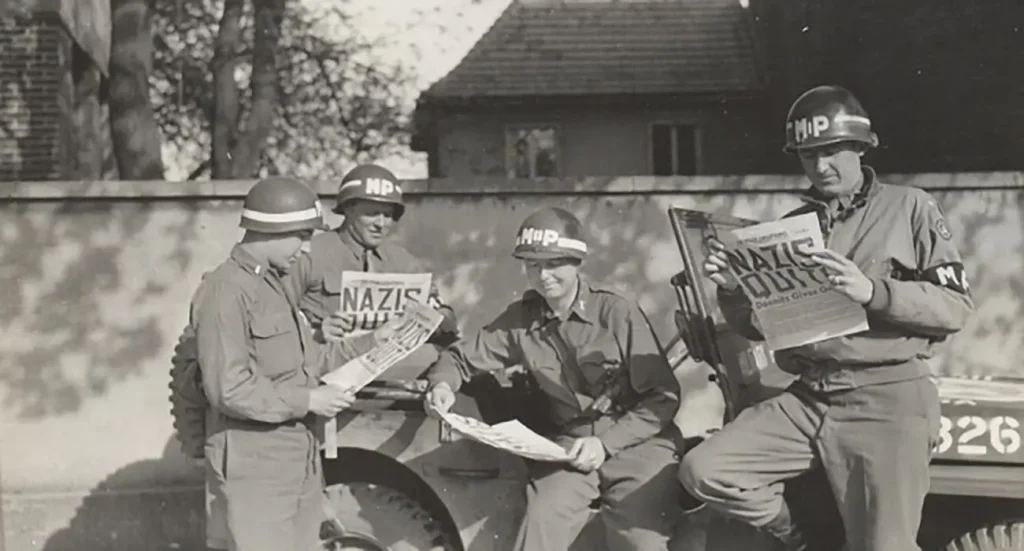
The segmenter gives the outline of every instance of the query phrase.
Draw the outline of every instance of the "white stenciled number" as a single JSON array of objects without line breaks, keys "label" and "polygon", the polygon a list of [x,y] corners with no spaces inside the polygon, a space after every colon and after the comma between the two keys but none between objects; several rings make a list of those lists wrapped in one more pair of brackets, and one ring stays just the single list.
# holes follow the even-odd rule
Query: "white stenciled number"
[{"label": "white stenciled number", "polygon": [[964,430],[957,440],[957,453],[964,455],[986,455],[987,449],[984,444],[971,444],[972,441],[985,434],[988,429],[988,424],[983,418],[976,416],[965,416],[957,419],[957,427]]},{"label": "white stenciled number", "polygon": [[992,448],[1002,454],[1014,454],[1021,448],[1021,437],[1019,432],[1020,424],[1016,418],[1000,416],[992,418],[989,424],[989,429]]},{"label": "white stenciled number", "polygon": [[953,444],[952,429],[953,423],[948,417],[942,416],[940,420],[939,442],[937,444],[936,453],[944,453],[950,450]]}]

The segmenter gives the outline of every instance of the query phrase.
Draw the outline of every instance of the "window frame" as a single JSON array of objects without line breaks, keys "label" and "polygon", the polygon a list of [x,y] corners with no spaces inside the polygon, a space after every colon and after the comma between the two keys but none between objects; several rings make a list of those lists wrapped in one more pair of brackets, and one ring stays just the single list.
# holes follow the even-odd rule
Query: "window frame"
[{"label": "window frame", "polygon": [[507,178],[518,179],[523,178],[518,176],[511,176],[512,156],[512,145],[511,132],[526,130],[553,130],[555,135],[556,174],[552,176],[536,176],[536,168],[534,158],[530,158],[530,175],[524,179],[549,178],[561,178],[564,172],[562,152],[562,126],[557,123],[525,123],[505,124],[503,128],[504,154],[504,173]]},{"label": "window frame", "polygon": [[[686,126],[693,128],[694,140],[695,175],[702,175],[704,170],[703,151],[703,126],[698,119],[664,119],[654,120],[648,123],[648,168],[651,175],[655,175],[654,142],[654,127],[659,126],[669,126],[673,127]],[[678,151],[674,144],[671,149],[673,157],[673,173],[678,168]],[[678,140],[675,128],[672,133],[673,142]],[[666,177],[685,176],[690,175],[674,174]]]}]

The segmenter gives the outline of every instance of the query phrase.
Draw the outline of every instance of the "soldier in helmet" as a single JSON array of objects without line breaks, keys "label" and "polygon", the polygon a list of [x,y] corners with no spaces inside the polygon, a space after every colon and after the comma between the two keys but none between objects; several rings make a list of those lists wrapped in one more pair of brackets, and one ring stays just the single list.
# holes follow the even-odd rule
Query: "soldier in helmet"
[{"label": "soldier in helmet", "polygon": [[[339,339],[356,330],[373,329],[385,320],[362,320],[363,326],[344,316],[331,316],[340,310],[341,274],[343,270],[373,272],[412,273],[424,271],[423,263],[402,246],[389,238],[396,224],[405,212],[402,187],[392,171],[374,164],[356,166],[344,176],[340,186],[334,212],[345,216],[337,230],[322,233],[313,238],[309,254],[299,261],[290,280],[291,292],[298,297],[299,305],[314,327],[322,330],[328,338]],[[454,311],[440,300],[438,293],[434,287],[426,301],[445,316],[445,320],[430,341],[441,344],[453,341],[457,331]]]},{"label": "soldier in helmet", "polygon": [[283,275],[304,251],[314,230],[322,226],[322,213],[315,193],[296,179],[276,177],[256,182],[245,198],[240,224],[246,233],[232,249],[229,258],[203,278],[191,302],[189,327],[195,335],[202,387],[208,406],[204,449],[211,518],[207,544],[213,548],[248,551],[316,548],[323,514],[318,446],[314,431],[315,416],[332,417],[352,403],[351,392],[331,386],[317,386],[321,372],[369,349],[373,341],[348,341],[343,345],[318,346],[284,291]]},{"label": "soldier in helmet", "polygon": [[530,289],[481,331],[449,347],[427,373],[431,385],[424,407],[433,415],[446,411],[454,404],[456,391],[477,371],[495,371],[518,365],[529,371],[546,397],[556,433],[547,435],[564,445],[572,459],[570,463],[530,463],[527,508],[514,549],[521,551],[564,551],[569,548],[588,518],[589,506],[596,498],[602,501],[610,549],[664,550],[678,514],[679,485],[674,480],[680,442],[673,418],[679,404],[679,387],[647,321],[636,304],[611,291],[594,286],[579,273],[588,248],[579,222],[571,213],[559,208],[544,208],[530,215],[520,228],[513,253],[523,264]]},{"label": "soldier in helmet", "polygon": [[[769,531],[793,550],[808,548],[806,533],[794,526],[781,483],[820,466],[827,476],[843,521],[848,551],[902,551],[919,549],[916,540],[924,497],[928,494],[930,453],[939,430],[939,400],[927,361],[944,341],[963,327],[973,307],[963,266],[949,227],[935,199],[919,188],[883,184],[861,159],[868,150],[879,145],[868,114],[851,92],[838,86],[821,86],[807,91],[794,102],[787,117],[785,151],[797,156],[811,185],[803,198],[805,204],[788,215],[817,213],[827,247],[814,252],[813,259],[828,271],[832,287],[867,310],[868,331],[774,353],[778,366],[799,377],[783,394],[745,410],[731,423],[686,455],[679,471],[685,488],[716,510]],[[719,306],[730,327],[750,340],[764,340],[752,314],[751,304],[730,273],[722,244],[715,242],[703,268],[707,276],[716,283]]]}]

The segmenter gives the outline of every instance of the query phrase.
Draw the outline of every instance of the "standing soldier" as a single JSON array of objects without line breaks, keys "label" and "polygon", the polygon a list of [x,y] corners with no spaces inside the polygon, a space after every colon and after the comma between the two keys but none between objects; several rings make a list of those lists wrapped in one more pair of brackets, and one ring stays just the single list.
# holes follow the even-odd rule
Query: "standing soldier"
[{"label": "standing soldier", "polygon": [[[336,344],[320,348],[285,294],[281,277],[307,245],[313,230],[322,226],[322,215],[316,195],[301,182],[288,178],[269,178],[255,184],[246,196],[240,222],[246,233],[225,262],[204,277],[191,302],[189,327],[195,332],[203,393],[210,406],[206,419],[205,462],[214,528],[208,536],[208,546],[236,551],[308,550],[316,548],[323,515],[322,486],[314,415],[331,418],[353,401],[352,393],[332,386],[316,386],[327,365],[336,366],[361,352],[356,342],[350,341],[351,350]],[[363,341],[367,350],[373,342]]]},{"label": "standing soldier", "polygon": [[[787,116],[785,151],[798,155],[811,186],[804,196],[805,204],[788,216],[816,212],[827,244],[812,257],[829,272],[833,288],[865,308],[870,328],[864,332],[774,353],[779,367],[800,377],[782,394],[743,411],[735,420],[685,456],[679,473],[686,489],[716,510],[766,530],[793,550],[807,549],[806,539],[793,523],[782,493],[782,483],[821,464],[825,471],[842,517],[849,551],[905,551],[919,548],[916,542],[924,499],[929,489],[929,461],[939,426],[939,396],[926,361],[946,338],[962,329],[973,307],[962,262],[943,214],[935,200],[922,189],[879,183],[872,168],[861,164],[862,154],[879,143],[865,109],[847,89],[826,85],[806,91],[793,104]],[[764,340],[752,315],[752,306],[729,271],[723,246],[715,241],[703,270],[718,287],[717,297],[723,314],[732,329],[751,340]]]},{"label": "standing soldier", "polygon": [[578,272],[587,251],[579,221],[565,209],[549,208],[532,213],[521,225],[513,255],[522,260],[531,290],[477,334],[446,349],[427,375],[431,386],[425,401],[427,411],[435,416],[453,406],[456,390],[477,371],[494,371],[520,364],[533,375],[547,399],[552,422],[562,429],[549,436],[565,446],[572,459],[570,464],[531,462],[526,511],[514,549],[521,551],[566,551],[581,531],[593,500],[602,499],[610,549],[664,550],[678,514],[679,486],[674,479],[680,439],[672,419],[679,405],[679,387],[647,321],[637,305],[615,293],[592,286]]},{"label": "standing soldier", "polygon": [[[340,228],[314,235],[306,247],[308,251],[289,267],[286,275],[281,278],[283,291],[319,335],[324,330],[332,342],[342,339],[355,328],[348,319],[327,317],[340,308],[341,272],[345,270],[414,273],[422,270],[421,263],[402,246],[388,239],[395,223],[403,216],[405,209],[400,183],[390,171],[375,164],[356,166],[342,179],[334,212],[346,215]],[[172,362],[172,410],[177,437],[186,456],[201,460],[206,439],[205,414],[208,404],[199,381],[195,333],[189,324],[179,339]],[[432,289],[427,302],[446,317],[429,342],[442,345],[455,341],[458,327],[452,309],[442,303],[436,290]],[[214,511],[208,520],[207,529],[213,542],[223,540],[218,535],[224,531]],[[424,366],[437,356],[424,360],[418,351],[403,362],[410,363],[423,360]],[[225,549],[211,543],[211,549]]]}]

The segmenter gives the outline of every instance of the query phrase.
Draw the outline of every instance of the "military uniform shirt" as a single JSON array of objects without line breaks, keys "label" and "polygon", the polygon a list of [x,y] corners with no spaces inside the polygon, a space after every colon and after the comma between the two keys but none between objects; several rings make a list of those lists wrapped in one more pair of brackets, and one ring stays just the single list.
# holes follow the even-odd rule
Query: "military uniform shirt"
[{"label": "military uniform shirt", "polygon": [[[922,189],[906,186],[890,185],[877,181],[873,169],[863,166],[863,185],[855,195],[829,201],[811,190],[802,198],[806,204],[786,216],[793,216],[810,212],[817,213],[824,234],[826,247],[852,260],[874,284],[874,294],[866,307],[869,326],[867,331],[776,352],[775,357],[780,369],[799,374],[815,389],[830,391],[911,379],[930,375],[930,369],[925,360],[933,356],[939,344],[964,326],[973,308],[963,264],[945,219],[934,198]],[[717,294],[720,307],[730,326],[749,339],[764,340],[755,325],[750,300],[740,291],[730,292],[720,288]]]},{"label": "military uniform shirt", "polygon": [[[572,419],[591,404],[600,393],[599,382],[608,369],[627,369],[630,393],[635,400],[635,406],[615,420],[607,417],[583,429],[600,438],[610,456],[655,436],[671,423],[679,404],[679,386],[645,318],[638,307],[615,293],[594,288],[581,279],[578,295],[566,319],[559,320],[538,293],[529,290],[521,300],[510,305],[498,318],[471,337],[461,341],[445,350],[426,376],[433,383],[445,382],[455,390],[477,370],[494,371],[521,365],[533,375],[542,391],[549,399],[554,423],[561,425]],[[585,436],[583,432],[573,429],[571,436]]]},{"label": "military uniform shirt", "polygon": [[203,388],[212,408],[222,415],[232,419],[276,424],[303,418],[308,414],[309,393],[323,373],[368,350],[373,344],[370,337],[322,346],[315,342],[286,295],[280,278],[274,270],[260,264],[236,244],[227,260],[202,280],[191,306],[191,324],[197,334],[197,356],[202,369]]}]

